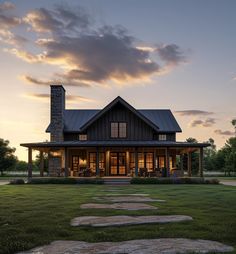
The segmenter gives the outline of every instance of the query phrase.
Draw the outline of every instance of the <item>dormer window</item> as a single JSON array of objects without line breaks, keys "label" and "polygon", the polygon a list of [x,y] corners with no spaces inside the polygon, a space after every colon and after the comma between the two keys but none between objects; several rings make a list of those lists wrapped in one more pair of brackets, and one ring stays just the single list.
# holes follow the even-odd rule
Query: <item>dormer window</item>
[{"label": "dormer window", "polygon": [[111,122],[111,138],[126,138],[127,136],[127,123],[125,122]]},{"label": "dormer window", "polygon": [[79,140],[82,141],[86,141],[87,139],[87,134],[80,134],[79,136]]},{"label": "dormer window", "polygon": [[159,141],[166,141],[167,139],[166,134],[159,134]]}]

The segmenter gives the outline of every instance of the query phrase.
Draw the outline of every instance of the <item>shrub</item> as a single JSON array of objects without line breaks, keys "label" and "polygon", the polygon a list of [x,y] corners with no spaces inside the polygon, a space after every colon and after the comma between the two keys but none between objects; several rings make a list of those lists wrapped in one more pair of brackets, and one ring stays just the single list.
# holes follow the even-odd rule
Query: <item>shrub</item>
[{"label": "shrub", "polygon": [[12,179],[10,182],[10,184],[20,185],[21,184],[25,184],[25,183],[24,179]]},{"label": "shrub", "polygon": [[136,178],[132,178],[130,182],[132,184],[217,184],[220,182],[216,179],[206,180],[203,179],[205,178],[192,178],[188,177],[178,178],[156,178],[144,178],[134,177]]},{"label": "shrub", "polygon": [[32,178],[27,182],[30,184],[103,184],[103,180],[99,178],[83,179],[85,178],[78,179],[80,178],[65,178],[61,177],[55,178],[51,177],[53,178]]}]

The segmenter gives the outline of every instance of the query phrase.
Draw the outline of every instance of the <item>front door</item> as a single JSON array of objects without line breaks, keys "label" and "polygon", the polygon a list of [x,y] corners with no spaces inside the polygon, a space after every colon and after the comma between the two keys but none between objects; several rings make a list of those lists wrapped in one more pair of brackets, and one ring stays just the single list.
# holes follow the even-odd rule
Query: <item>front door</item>
[{"label": "front door", "polygon": [[112,152],[110,155],[110,175],[115,176],[125,176],[126,174],[126,157],[124,152]]}]

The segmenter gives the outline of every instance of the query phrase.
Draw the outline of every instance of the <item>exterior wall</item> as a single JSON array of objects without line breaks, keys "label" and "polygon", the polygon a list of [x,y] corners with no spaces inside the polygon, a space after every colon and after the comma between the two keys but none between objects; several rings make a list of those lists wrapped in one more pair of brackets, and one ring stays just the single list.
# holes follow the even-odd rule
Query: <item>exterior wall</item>
[{"label": "exterior wall", "polygon": [[113,122],[126,122],[127,124],[127,138],[123,138],[126,140],[153,140],[153,129],[143,121],[139,118],[132,112],[128,110],[128,109],[121,105],[118,104],[115,106],[99,119],[91,126],[87,129],[88,140],[116,140],[118,139],[111,138],[110,135],[110,123]]},{"label": "exterior wall", "polygon": [[64,121],[65,101],[65,91],[63,87],[62,86],[58,86],[54,85],[56,86],[51,86],[51,133],[50,137],[51,141],[57,141],[59,142],[64,141],[63,128],[64,130]]}]

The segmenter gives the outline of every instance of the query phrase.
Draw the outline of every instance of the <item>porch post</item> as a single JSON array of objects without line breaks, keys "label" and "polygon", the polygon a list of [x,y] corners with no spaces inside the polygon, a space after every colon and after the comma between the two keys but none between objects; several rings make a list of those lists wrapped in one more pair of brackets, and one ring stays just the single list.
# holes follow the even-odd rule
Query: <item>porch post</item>
[{"label": "porch post", "polygon": [[106,174],[104,175],[109,176],[110,172],[109,174],[110,160],[110,151],[108,150],[106,150]]},{"label": "porch post", "polygon": [[127,149],[126,154],[126,167],[127,171],[126,175],[130,175],[130,159],[129,152]]},{"label": "porch post", "polygon": [[188,155],[188,176],[191,177],[192,175],[192,157],[191,159],[192,155],[191,157],[192,154],[189,150]]},{"label": "porch post", "polygon": [[32,149],[30,146],[28,149],[28,178],[32,178]]},{"label": "porch post", "polygon": [[170,172],[168,171],[170,171],[169,160],[169,150],[168,146],[165,150],[165,153],[166,157],[165,155],[166,163],[165,167],[166,165],[166,176],[168,177]]},{"label": "porch post", "polygon": [[157,149],[155,149],[154,152],[154,171],[157,167],[158,169],[157,155]]},{"label": "porch post", "polygon": [[99,167],[99,149],[100,148],[96,147],[96,176],[99,176],[100,174],[100,173],[99,170],[100,172]]},{"label": "porch post", "polygon": [[44,156],[42,155],[44,155],[43,151],[40,151],[40,177],[43,177],[44,175]]},{"label": "porch post", "polygon": [[135,175],[137,178],[138,174],[138,150],[136,146],[135,148]]},{"label": "porch post", "polygon": [[65,177],[68,177],[69,175],[69,164],[68,166],[69,162],[68,164],[69,160],[68,149],[67,147],[64,148],[65,160]]},{"label": "porch post", "polygon": [[203,177],[203,148],[201,148],[203,147],[199,148],[199,173],[200,177]]},{"label": "porch post", "polygon": [[181,176],[184,176],[184,172],[183,161],[183,154],[180,154],[180,164]]}]

